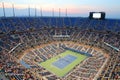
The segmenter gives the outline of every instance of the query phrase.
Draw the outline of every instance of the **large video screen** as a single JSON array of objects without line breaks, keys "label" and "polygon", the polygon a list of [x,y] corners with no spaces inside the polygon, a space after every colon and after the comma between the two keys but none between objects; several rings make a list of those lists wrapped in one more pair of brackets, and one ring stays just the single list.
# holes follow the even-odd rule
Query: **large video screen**
[{"label": "large video screen", "polygon": [[100,19],[101,17],[101,13],[93,13],[93,18]]}]

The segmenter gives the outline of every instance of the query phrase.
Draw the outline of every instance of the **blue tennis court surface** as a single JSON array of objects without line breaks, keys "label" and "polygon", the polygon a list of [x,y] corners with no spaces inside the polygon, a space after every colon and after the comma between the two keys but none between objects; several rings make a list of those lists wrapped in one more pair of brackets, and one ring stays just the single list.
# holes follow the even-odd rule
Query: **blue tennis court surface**
[{"label": "blue tennis court surface", "polygon": [[59,59],[55,62],[52,63],[52,65],[56,66],[58,68],[62,69],[74,61],[77,57],[71,55],[67,55],[64,57]]}]

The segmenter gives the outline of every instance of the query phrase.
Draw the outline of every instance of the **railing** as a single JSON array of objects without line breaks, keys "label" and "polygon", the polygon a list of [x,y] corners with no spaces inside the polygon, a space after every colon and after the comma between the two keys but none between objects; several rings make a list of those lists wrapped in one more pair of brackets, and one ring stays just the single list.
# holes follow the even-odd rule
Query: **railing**
[{"label": "railing", "polygon": [[79,54],[85,55],[91,57],[92,57],[92,54],[87,53],[82,51],[73,49],[63,46],[64,49],[70,50],[74,52],[81,53]]}]

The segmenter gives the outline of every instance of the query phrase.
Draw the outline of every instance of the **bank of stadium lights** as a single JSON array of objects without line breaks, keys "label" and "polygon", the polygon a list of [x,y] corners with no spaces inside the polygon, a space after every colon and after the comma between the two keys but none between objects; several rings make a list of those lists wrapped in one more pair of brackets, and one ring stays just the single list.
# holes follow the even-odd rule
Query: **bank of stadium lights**
[{"label": "bank of stadium lights", "polygon": [[[52,17],[56,16],[54,14],[54,8],[52,8]],[[59,8],[59,17],[61,17],[61,8]],[[67,7],[65,10],[65,17],[67,17]]]},{"label": "bank of stadium lights", "polygon": [[[6,17],[5,8],[4,2],[2,2],[3,13],[4,17]],[[13,17],[15,17],[15,13],[14,4],[12,4],[12,7]]]},{"label": "bank of stadium lights", "polygon": [[[4,17],[6,17],[5,7],[4,2],[2,2],[3,14]],[[16,16],[15,11],[15,7],[13,3],[12,4],[12,9],[13,17],[15,17]],[[30,18],[31,14],[31,9],[29,4],[28,6],[28,15]],[[37,9],[36,4],[33,8],[35,9],[35,17],[37,17]],[[53,7],[51,13],[52,11],[52,15],[50,16],[54,17],[55,16],[54,12],[54,8]],[[57,16],[61,17],[61,8],[59,8],[59,13],[58,11],[59,15]],[[67,7],[65,10],[65,17],[67,17],[68,16],[67,11]],[[40,16],[42,17],[43,16],[42,13],[42,8],[40,8]]]},{"label": "bank of stadium lights", "polygon": [[[30,5],[28,5],[28,12],[29,18],[31,16],[30,11]],[[35,12],[35,18],[37,15],[37,11],[36,6],[34,6]]]}]

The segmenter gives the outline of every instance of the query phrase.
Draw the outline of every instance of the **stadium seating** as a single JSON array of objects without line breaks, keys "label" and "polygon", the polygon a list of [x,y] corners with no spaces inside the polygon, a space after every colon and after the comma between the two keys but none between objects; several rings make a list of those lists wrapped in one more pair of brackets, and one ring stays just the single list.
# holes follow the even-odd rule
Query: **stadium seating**
[{"label": "stadium seating", "polygon": [[[100,80],[108,79],[113,79],[119,80],[120,78],[120,52],[119,52],[112,48],[104,44],[104,42],[106,42],[111,45],[120,49],[120,33],[119,35],[120,27],[120,20],[109,19],[103,20],[90,20],[86,18],[62,17],[61,18],[57,17],[35,17],[37,18],[31,17],[10,17],[8,18],[0,18],[0,74],[4,74],[8,79],[13,80],[28,80],[30,79],[35,80],[46,79],[51,80],[55,79],[66,80],[70,80],[70,79],[74,80],[78,79],[79,80],[91,80],[95,79]],[[38,63],[45,61],[65,51],[66,50],[62,47],[63,45],[67,47],[72,49],[81,51],[86,53],[90,53],[93,57],[91,57],[87,59],[80,64],[79,64],[67,75],[63,77],[59,77],[42,67],[37,64]],[[27,69],[24,65],[20,64],[21,59],[23,61],[31,67]],[[55,35],[70,35],[70,37],[52,37]]]}]

